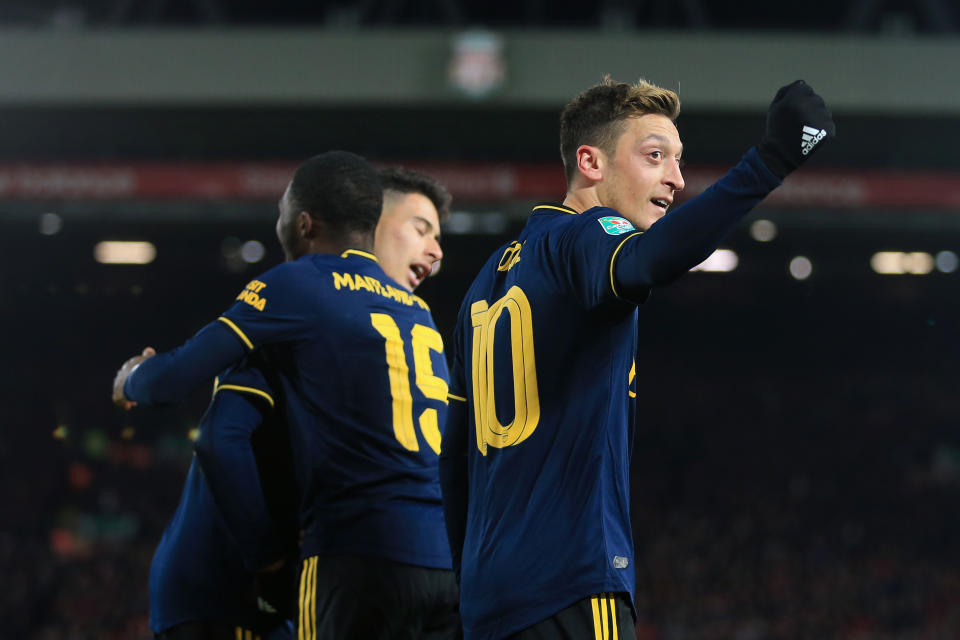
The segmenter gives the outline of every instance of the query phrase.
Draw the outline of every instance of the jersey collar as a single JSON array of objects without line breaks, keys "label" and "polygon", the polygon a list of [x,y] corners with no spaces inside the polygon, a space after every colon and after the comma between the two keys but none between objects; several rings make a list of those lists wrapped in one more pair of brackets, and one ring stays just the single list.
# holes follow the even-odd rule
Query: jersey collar
[{"label": "jersey collar", "polygon": [[534,206],[533,211],[534,213],[543,212],[551,213],[558,212],[576,215],[580,213],[575,210],[566,206],[548,202],[540,203]]},{"label": "jersey collar", "polygon": [[377,263],[379,263],[378,258],[373,254],[369,252],[356,249],[348,249],[341,254],[341,258],[346,258],[350,255],[355,255],[366,258],[372,260]]}]

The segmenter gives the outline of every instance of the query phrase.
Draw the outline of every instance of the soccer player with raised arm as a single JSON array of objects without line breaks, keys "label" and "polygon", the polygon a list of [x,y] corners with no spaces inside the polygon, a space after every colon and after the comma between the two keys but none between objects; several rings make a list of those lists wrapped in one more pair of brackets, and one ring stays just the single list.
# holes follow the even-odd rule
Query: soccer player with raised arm
[{"label": "soccer player with raised arm", "polygon": [[277,231],[288,261],[250,282],[230,309],[177,350],[147,358],[130,358],[117,374],[113,397],[120,406],[177,401],[199,383],[251,353],[264,353],[275,376],[276,411],[289,428],[300,501],[301,562],[297,624],[299,638],[387,638],[402,635],[452,637],[458,636],[457,595],[443,523],[437,475],[440,430],[446,412],[447,372],[442,343],[425,302],[411,293],[440,259],[438,211],[427,197],[395,196],[415,209],[408,222],[427,247],[404,268],[401,283],[384,272],[372,250],[382,199],[379,176],[362,158],[345,152],[328,152],[301,164],[281,200]]},{"label": "soccer player with raised arm", "polygon": [[461,591],[461,613],[467,640],[633,638],[635,573],[630,513],[629,468],[635,423],[635,357],[638,347],[638,308],[652,288],[668,284],[708,257],[734,225],[810,155],[835,135],[834,122],[822,99],[802,80],[781,88],[768,109],[765,134],[732,170],[702,194],[667,214],[684,183],[681,171],[682,144],[674,122],[680,110],[677,94],[645,82],[629,85],[607,79],[571,100],[561,114],[561,150],[569,189],[563,203],[536,205],[522,233],[491,256],[468,290],[460,310],[452,349],[451,402],[440,465],[446,523]]}]

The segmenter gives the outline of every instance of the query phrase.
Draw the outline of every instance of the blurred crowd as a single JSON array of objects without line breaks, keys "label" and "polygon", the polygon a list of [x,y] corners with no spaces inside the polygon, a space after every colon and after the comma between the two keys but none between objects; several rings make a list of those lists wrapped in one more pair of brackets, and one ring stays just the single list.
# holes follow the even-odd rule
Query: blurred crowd
[{"label": "blurred crowd", "polygon": [[650,406],[650,423],[642,425],[634,455],[633,516],[637,553],[639,640],[688,640],[714,638],[742,640],[833,639],[854,640],[935,640],[960,637],[960,517],[955,506],[960,495],[960,435],[945,383],[933,374],[898,377],[886,371],[848,371],[830,373],[799,372],[793,377],[780,373],[775,381],[755,376],[692,380],[682,412],[665,402]]},{"label": "blurred crowd", "polygon": [[[799,372],[792,378],[765,379],[748,373],[692,377],[680,388],[671,382],[680,372],[667,369],[660,380],[642,379],[640,421],[634,450],[633,499],[640,640],[698,640],[878,639],[933,640],[960,638],[960,447],[947,383],[916,375],[908,385],[882,372],[838,372],[825,379]],[[0,639],[150,639],[147,621],[147,576],[153,549],[175,506],[192,453],[188,425],[200,414],[193,408],[164,412],[156,422],[181,427],[44,433],[46,456],[17,456],[18,437],[10,429],[0,434],[0,458],[7,497],[0,506],[0,559],[4,584],[0,591]]]},{"label": "blurred crowd", "polygon": [[960,565],[957,557],[955,504],[958,492],[920,490],[890,497],[880,513],[857,509],[858,497],[851,493],[830,503],[804,504],[801,496],[779,501],[770,497],[717,496],[716,501],[636,513],[639,544],[638,637],[642,640],[732,638],[737,640],[838,639],[955,639],[960,631]]}]

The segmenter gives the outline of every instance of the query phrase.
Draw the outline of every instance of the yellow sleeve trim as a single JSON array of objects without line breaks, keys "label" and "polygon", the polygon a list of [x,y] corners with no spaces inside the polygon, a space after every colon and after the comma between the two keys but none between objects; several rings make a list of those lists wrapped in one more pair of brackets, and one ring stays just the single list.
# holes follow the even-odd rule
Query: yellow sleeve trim
[{"label": "yellow sleeve trim", "polygon": [[341,257],[345,258],[349,255],[356,255],[360,256],[365,257],[379,263],[378,258],[372,253],[360,250],[352,249],[348,249],[341,254]]},{"label": "yellow sleeve trim", "polygon": [[218,384],[214,393],[217,393],[223,390],[230,390],[257,395],[267,400],[271,407],[275,406],[273,398],[268,393],[256,388],[230,384]]},{"label": "yellow sleeve trim", "polygon": [[222,322],[232,329],[240,338],[248,348],[252,350],[254,348],[252,343],[240,328],[233,322],[227,318],[222,316],[217,319]]},{"label": "yellow sleeve trim", "polygon": [[579,212],[567,207],[562,206],[548,205],[538,205],[533,208],[534,212],[535,211],[543,209],[550,209],[559,211],[564,212],[570,214],[578,214]]},{"label": "yellow sleeve trim", "polygon": [[616,248],[611,256],[609,269],[611,289],[615,296],[620,297],[620,296],[616,289],[614,275],[614,264],[616,256],[626,242],[632,238],[640,235],[644,232],[636,232],[626,237]]},{"label": "yellow sleeve trim", "polygon": [[463,402],[467,402],[467,399],[464,397],[458,396],[451,393],[448,393],[448,398],[450,399],[457,400]]}]

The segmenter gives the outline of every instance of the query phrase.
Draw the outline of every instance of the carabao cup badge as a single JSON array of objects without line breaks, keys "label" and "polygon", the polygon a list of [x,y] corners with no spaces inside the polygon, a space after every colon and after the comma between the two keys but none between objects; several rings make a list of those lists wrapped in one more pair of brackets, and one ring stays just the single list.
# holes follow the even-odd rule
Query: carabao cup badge
[{"label": "carabao cup badge", "polygon": [[608,235],[620,235],[635,230],[635,228],[627,219],[616,216],[607,216],[598,218],[598,221]]}]

